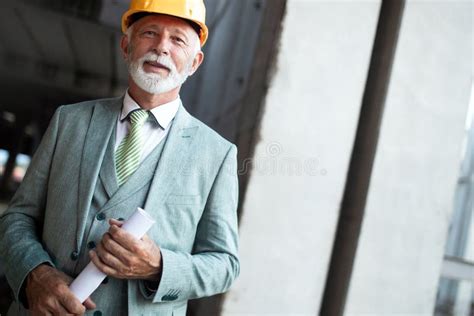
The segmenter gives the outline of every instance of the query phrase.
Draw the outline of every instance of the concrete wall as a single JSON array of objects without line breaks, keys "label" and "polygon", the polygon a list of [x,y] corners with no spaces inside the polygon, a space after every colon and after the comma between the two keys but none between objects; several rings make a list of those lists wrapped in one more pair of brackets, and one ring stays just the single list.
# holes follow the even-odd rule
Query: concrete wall
[{"label": "concrete wall", "polygon": [[453,207],[453,196],[460,165],[462,140],[464,135],[464,125],[470,94],[473,38],[472,29],[472,1],[407,1],[386,106],[359,245],[356,257],[346,308],[346,314],[371,314],[384,315],[393,314],[432,315],[450,215]]},{"label": "concrete wall", "polygon": [[[226,298],[223,315],[316,315],[320,307],[343,189],[362,97],[381,1],[330,1],[289,0],[275,76],[267,97],[261,132],[261,140],[256,149],[241,225],[242,274]],[[432,314],[459,166],[465,116],[468,104],[472,64],[472,1],[407,1],[380,136],[361,234],[345,310],[346,315]]]},{"label": "concrete wall", "polygon": [[363,92],[380,5],[380,1],[344,1],[338,2],[290,0],[288,2],[276,72],[266,102],[261,131],[261,140],[257,147],[253,162],[254,168],[248,186],[241,225],[241,275],[226,299],[222,315],[295,315],[314,315],[318,312],[333,242],[335,228]]}]

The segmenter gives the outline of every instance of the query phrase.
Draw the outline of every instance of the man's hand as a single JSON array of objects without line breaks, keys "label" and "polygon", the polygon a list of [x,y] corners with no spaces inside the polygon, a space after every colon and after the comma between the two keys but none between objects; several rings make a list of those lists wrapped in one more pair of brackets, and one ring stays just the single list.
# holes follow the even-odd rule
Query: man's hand
[{"label": "man's hand", "polygon": [[54,315],[77,314],[81,315],[85,313],[86,309],[96,309],[95,303],[89,298],[82,304],[69,289],[69,285],[72,281],[72,278],[58,270],[46,264],[42,264],[31,271],[27,278],[26,291],[26,296],[28,301],[29,309],[32,315]]},{"label": "man's hand", "polygon": [[161,253],[159,247],[146,235],[140,240],[138,240],[121,228],[123,223],[111,218],[109,231],[105,234],[95,250],[88,252],[92,261],[101,271],[110,276],[120,279],[135,279],[152,280],[157,281],[161,270]]}]

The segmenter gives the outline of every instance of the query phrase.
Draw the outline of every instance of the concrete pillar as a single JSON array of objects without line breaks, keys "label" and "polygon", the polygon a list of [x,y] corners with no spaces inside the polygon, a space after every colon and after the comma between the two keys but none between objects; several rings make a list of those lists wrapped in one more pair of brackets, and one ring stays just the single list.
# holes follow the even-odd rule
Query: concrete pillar
[{"label": "concrete pillar", "polygon": [[318,313],[333,243],[334,234],[357,122],[381,1],[322,1],[288,0],[276,70],[267,98],[260,134],[261,140],[252,159],[253,168],[244,205],[240,231],[241,237],[241,275],[226,298],[222,315],[314,315]]},{"label": "concrete pillar", "polygon": [[[459,281],[457,295],[453,310],[453,314],[456,315],[469,316],[471,311],[472,305],[473,300],[474,302],[474,283],[470,280],[465,281]],[[474,262],[474,220],[471,221],[470,229],[468,239],[468,245],[472,245],[468,247],[466,253],[464,257],[467,261]]]},{"label": "concrete pillar", "polygon": [[460,165],[462,143],[471,82],[473,36],[472,23],[472,1],[407,1],[386,105],[361,234],[348,295],[346,309],[346,315],[376,314],[432,315],[433,311],[450,216],[453,206],[453,196]]}]

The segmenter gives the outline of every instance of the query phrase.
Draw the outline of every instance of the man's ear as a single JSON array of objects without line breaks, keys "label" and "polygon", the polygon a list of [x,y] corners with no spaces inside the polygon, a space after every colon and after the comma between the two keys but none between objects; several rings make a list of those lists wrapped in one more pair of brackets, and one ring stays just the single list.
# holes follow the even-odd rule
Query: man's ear
[{"label": "man's ear", "polygon": [[197,70],[202,63],[204,59],[204,53],[201,51],[199,51],[196,55],[193,61],[193,62],[189,76],[193,75]]},{"label": "man's ear", "polygon": [[122,55],[125,60],[128,58],[129,52],[130,39],[129,38],[126,34],[123,34],[121,39],[120,48],[121,46]]}]

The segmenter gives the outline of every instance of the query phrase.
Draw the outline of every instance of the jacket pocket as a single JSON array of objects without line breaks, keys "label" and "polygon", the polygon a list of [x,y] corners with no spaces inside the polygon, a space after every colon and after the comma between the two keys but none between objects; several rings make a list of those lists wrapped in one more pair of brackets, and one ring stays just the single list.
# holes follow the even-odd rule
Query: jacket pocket
[{"label": "jacket pocket", "polygon": [[187,302],[185,302],[185,303],[174,308],[172,314],[174,316],[184,316],[186,315],[187,307]]},{"label": "jacket pocket", "polygon": [[196,205],[200,203],[200,196],[198,195],[178,195],[170,194],[166,200],[166,204],[173,205]]}]

